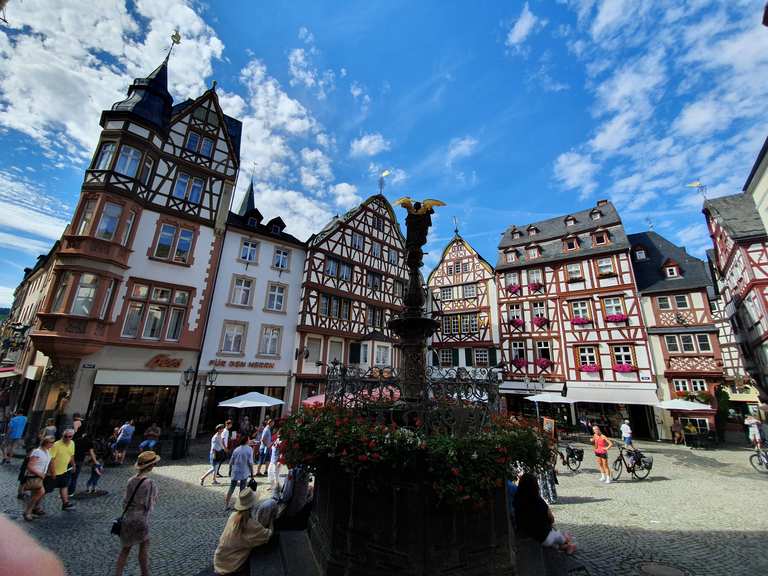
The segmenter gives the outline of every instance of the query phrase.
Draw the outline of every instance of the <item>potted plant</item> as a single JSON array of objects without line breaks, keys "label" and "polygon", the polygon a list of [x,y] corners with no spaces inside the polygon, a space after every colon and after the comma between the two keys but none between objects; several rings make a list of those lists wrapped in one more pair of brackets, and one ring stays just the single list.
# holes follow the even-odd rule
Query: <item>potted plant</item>
[{"label": "potted plant", "polygon": [[620,313],[618,314],[610,314],[605,317],[606,321],[609,322],[617,323],[621,322],[625,322],[628,320],[628,316],[626,314]]},{"label": "potted plant", "polygon": [[589,318],[580,316],[574,316],[572,320],[572,324],[577,325],[585,325],[593,323],[591,322],[593,321]]},{"label": "potted plant", "polygon": [[507,292],[511,294],[515,294],[519,293],[521,289],[521,285],[516,283],[511,283],[513,284],[507,284],[505,288]]},{"label": "potted plant", "polygon": [[703,392],[699,392],[696,396],[697,400],[705,404],[709,404],[712,401],[713,395],[706,391],[701,391]]},{"label": "potted plant", "polygon": [[533,322],[533,323],[536,327],[540,328],[548,324],[549,320],[545,317],[534,317]]},{"label": "potted plant", "polygon": [[518,369],[521,369],[525,367],[528,363],[528,361],[524,358],[515,358],[511,360],[511,365]]},{"label": "potted plant", "polygon": [[550,360],[546,358],[537,358],[534,363],[536,366],[543,370],[549,369],[553,364],[554,363]]},{"label": "potted plant", "polygon": [[598,365],[594,364],[583,364],[578,368],[582,372],[591,373],[595,373],[600,371],[600,367]]},{"label": "potted plant", "polygon": [[511,318],[509,322],[512,326],[516,328],[520,328],[524,326],[525,322],[522,318]]},{"label": "potted plant", "polygon": [[613,366],[613,371],[620,373],[627,373],[635,371],[636,367],[631,364],[623,363],[618,363]]},{"label": "potted plant", "polygon": [[532,282],[528,284],[528,287],[529,291],[534,292],[540,291],[543,287],[544,286],[542,283],[538,282]]}]

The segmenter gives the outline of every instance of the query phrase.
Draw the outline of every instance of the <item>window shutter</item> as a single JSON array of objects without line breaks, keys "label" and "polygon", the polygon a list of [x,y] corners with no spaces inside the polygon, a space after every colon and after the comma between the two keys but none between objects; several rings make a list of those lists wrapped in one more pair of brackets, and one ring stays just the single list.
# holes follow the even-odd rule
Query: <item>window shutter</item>
[{"label": "window shutter", "polygon": [[473,349],[471,348],[465,348],[465,364],[468,368],[469,367],[473,366]]},{"label": "window shutter", "polygon": [[439,356],[437,351],[436,350],[432,350],[432,365],[435,366],[439,366],[440,364]]},{"label": "window shutter", "polygon": [[488,350],[489,356],[489,367],[493,367],[497,365],[497,351],[495,348],[491,348]]},{"label": "window shutter", "polygon": [[349,364],[360,364],[361,347],[361,343],[350,343],[349,350]]},{"label": "window shutter", "polygon": [[452,349],[452,366],[459,366],[459,349]]}]

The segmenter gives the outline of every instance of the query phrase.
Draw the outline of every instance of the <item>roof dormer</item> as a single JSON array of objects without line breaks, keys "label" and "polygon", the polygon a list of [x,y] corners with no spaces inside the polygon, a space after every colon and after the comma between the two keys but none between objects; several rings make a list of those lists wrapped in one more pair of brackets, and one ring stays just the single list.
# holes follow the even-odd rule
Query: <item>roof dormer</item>
[{"label": "roof dormer", "polygon": [[278,234],[282,233],[286,226],[283,220],[278,216],[268,221],[266,225],[270,232],[274,234]]},{"label": "roof dormer", "polygon": [[517,261],[519,255],[517,250],[511,250],[504,252],[504,262],[507,263],[513,263]]},{"label": "roof dormer", "polygon": [[646,248],[642,245],[636,245],[632,247],[633,256],[635,261],[642,261],[647,260],[648,257]]},{"label": "roof dormer", "polygon": [[531,225],[527,228],[527,232],[529,236],[534,236],[538,234],[539,230],[536,226],[532,225]]},{"label": "roof dormer", "polygon": [[569,252],[574,251],[579,249],[580,245],[579,239],[576,234],[568,234],[563,240],[563,252]]},{"label": "roof dormer", "polygon": [[681,269],[678,263],[669,257],[662,265],[662,270],[664,275],[667,279],[671,279],[682,278],[683,274]]},{"label": "roof dormer", "polygon": [[601,211],[596,208],[590,211],[590,218],[595,221],[601,219],[603,215]]},{"label": "roof dormer", "polygon": [[541,247],[537,244],[529,244],[525,250],[525,255],[527,260],[531,260],[539,258],[541,255]]},{"label": "roof dormer", "polygon": [[577,222],[575,218],[575,217],[568,215],[564,220],[566,226],[574,226]]},{"label": "roof dormer", "polygon": [[593,247],[598,247],[605,246],[610,244],[610,236],[607,230],[603,228],[598,228],[591,233]]}]

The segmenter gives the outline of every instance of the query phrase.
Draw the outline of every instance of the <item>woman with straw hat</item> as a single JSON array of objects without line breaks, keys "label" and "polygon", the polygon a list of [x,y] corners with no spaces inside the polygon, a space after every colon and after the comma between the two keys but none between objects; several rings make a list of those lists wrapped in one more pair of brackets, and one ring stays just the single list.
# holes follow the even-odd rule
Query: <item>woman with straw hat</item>
[{"label": "woman with straw hat", "polygon": [[239,576],[249,574],[248,559],[252,549],[267,542],[273,533],[271,519],[268,526],[264,526],[252,516],[252,511],[257,503],[256,493],[248,487],[240,491],[234,506],[235,510],[229,517],[214,554],[214,569],[217,575]]},{"label": "woman with straw hat", "polygon": [[139,544],[139,563],[142,576],[149,576],[149,516],[157,501],[158,493],[156,486],[148,476],[151,471],[161,458],[153,451],[146,451],[139,454],[135,467],[138,471],[136,475],[129,480],[124,501],[124,511],[120,536],[122,547],[116,562],[116,576],[122,576],[131,549],[134,545]]}]

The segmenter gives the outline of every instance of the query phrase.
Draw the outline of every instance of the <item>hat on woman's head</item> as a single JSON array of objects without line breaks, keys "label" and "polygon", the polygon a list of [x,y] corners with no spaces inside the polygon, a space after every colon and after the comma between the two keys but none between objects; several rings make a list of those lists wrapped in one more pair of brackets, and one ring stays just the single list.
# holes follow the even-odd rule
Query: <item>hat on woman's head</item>
[{"label": "hat on woman's head", "polygon": [[215,428],[216,432],[217,431],[221,430],[225,428],[225,425],[223,424],[218,424]]},{"label": "hat on woman's head", "polygon": [[257,502],[256,494],[251,488],[246,487],[245,489],[241,490],[238,496],[234,506],[235,510],[242,511],[251,509]]},{"label": "hat on woman's head", "polygon": [[154,465],[162,459],[153,451],[145,451],[140,453],[135,464],[135,468],[142,470]]}]

